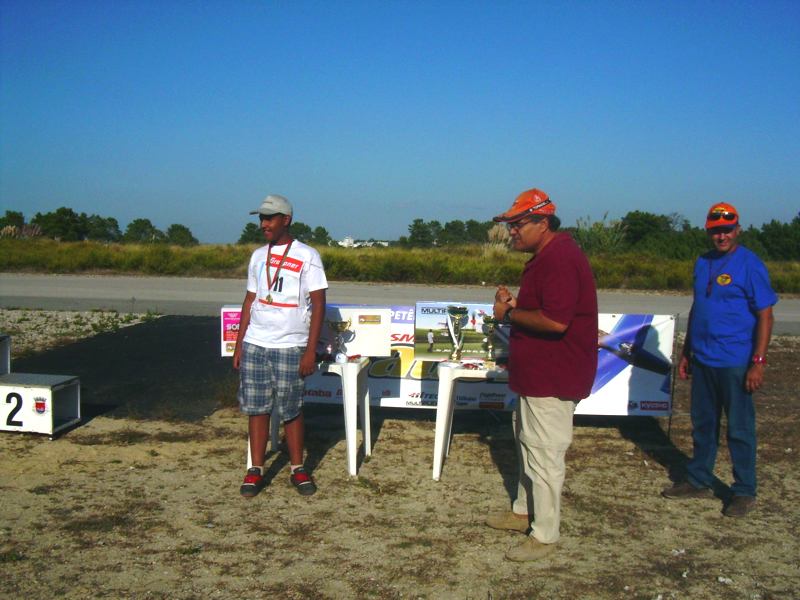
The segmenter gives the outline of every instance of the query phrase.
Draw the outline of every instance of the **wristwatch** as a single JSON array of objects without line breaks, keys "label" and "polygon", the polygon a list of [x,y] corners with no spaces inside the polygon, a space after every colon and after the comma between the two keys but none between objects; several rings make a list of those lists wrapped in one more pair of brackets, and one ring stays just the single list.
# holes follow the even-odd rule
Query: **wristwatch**
[{"label": "wristwatch", "polygon": [[767,362],[766,357],[756,354],[752,356],[752,363],[755,364],[760,364],[764,365],[768,363]]}]

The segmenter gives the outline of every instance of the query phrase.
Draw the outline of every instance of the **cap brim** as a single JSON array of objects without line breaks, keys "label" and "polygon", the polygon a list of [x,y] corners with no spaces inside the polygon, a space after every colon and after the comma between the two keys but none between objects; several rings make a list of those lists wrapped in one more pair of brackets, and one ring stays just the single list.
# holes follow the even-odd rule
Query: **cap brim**
[{"label": "cap brim", "polygon": [[270,215],[283,214],[288,216],[287,213],[283,213],[278,211],[272,210],[273,211],[260,210],[256,210],[254,211],[250,211],[249,215],[250,214],[253,215],[257,214],[264,215]]},{"label": "cap brim", "polygon": [[526,210],[521,213],[515,213],[513,214],[503,213],[494,217],[492,221],[499,222],[514,222],[523,219],[528,214]]}]

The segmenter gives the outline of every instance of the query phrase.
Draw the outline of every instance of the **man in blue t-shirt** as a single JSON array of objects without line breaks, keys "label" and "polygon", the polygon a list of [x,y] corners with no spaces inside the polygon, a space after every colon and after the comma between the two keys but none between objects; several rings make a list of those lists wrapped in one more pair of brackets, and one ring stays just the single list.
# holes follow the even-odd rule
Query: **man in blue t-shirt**
[{"label": "man in blue t-shirt", "polygon": [[687,479],[664,490],[661,495],[669,499],[707,497],[711,495],[722,410],[727,414],[727,442],[733,467],[732,497],[723,510],[726,516],[743,517],[754,508],[756,500],[756,453],[755,410],[752,395],[763,383],[767,349],[773,325],[772,307],[778,299],[771,286],[766,266],[753,252],[737,243],[740,230],[738,210],[728,203],[717,203],[709,210],[705,227],[714,249],[698,259],[694,269],[694,295],[686,338],[678,368],[679,377],[686,380],[691,373],[691,408],[693,456],[687,466]]}]

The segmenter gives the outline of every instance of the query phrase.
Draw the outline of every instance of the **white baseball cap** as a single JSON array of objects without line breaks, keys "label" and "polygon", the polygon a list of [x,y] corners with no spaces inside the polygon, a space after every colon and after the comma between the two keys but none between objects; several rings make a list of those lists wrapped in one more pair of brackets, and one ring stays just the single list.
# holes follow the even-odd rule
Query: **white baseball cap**
[{"label": "white baseball cap", "polygon": [[293,212],[292,206],[286,198],[280,195],[270,194],[262,201],[261,207],[253,211],[250,211],[250,214],[262,214],[267,215],[280,214],[292,216]]}]

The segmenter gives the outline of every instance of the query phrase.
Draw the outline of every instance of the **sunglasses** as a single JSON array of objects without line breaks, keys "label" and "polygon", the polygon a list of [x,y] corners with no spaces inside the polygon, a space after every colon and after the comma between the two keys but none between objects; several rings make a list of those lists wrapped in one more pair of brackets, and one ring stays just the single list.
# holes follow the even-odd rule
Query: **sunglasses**
[{"label": "sunglasses", "polygon": [[737,220],[737,214],[732,212],[726,211],[717,211],[707,214],[707,221],[712,221],[723,220],[731,222]]},{"label": "sunglasses", "polygon": [[506,227],[509,232],[520,229],[529,223],[537,223],[543,220],[543,218],[529,218],[531,219],[517,221],[512,223],[505,223]]}]

